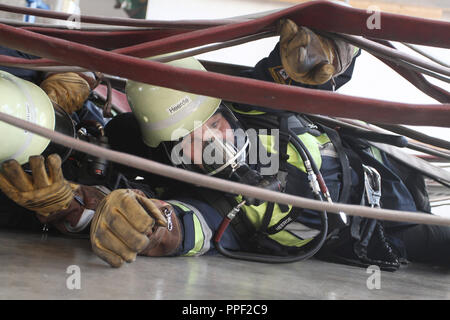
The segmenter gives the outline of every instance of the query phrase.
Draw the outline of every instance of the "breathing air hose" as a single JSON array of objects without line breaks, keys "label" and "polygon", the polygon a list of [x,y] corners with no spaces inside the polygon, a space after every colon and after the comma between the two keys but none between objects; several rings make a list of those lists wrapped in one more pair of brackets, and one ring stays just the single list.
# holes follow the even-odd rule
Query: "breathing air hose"
[{"label": "breathing air hose", "polygon": [[[245,205],[245,201],[243,201],[233,208],[223,220],[216,233],[214,239],[214,244],[217,251],[223,255],[231,258],[256,262],[273,263],[285,263],[296,262],[308,259],[315,255],[320,249],[327,239],[328,227],[328,219],[326,211],[319,212],[322,228],[319,234],[312,241],[317,242],[307,251],[297,255],[281,256],[266,255],[240,251],[233,251],[225,249],[220,243],[221,237],[232,220],[236,215],[240,213],[240,208]],[[328,201],[331,201],[327,187],[317,166],[308,150],[301,140],[290,130],[289,132],[290,138],[290,142],[294,144],[300,155],[305,165],[307,172],[310,185],[316,200],[324,201],[321,192],[324,194]]]},{"label": "breathing air hose", "polygon": [[[319,214],[323,227],[319,235],[316,236],[313,241],[318,241],[315,245],[306,252],[298,255],[286,256],[277,256],[258,254],[248,252],[236,251],[232,251],[224,248],[220,243],[221,237],[226,228],[231,221],[226,218],[223,220],[222,224],[215,236],[214,241],[214,245],[218,252],[225,256],[235,259],[276,264],[279,263],[285,263],[296,262],[308,259],[315,255],[323,245],[327,237],[328,229],[328,224],[326,212],[319,213]],[[232,211],[239,206],[244,205],[241,203],[232,210]]]}]

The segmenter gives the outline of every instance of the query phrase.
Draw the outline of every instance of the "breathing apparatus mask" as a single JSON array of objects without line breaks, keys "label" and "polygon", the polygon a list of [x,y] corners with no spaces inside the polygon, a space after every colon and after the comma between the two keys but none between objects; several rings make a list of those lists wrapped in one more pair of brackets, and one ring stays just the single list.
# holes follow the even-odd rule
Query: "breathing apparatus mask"
[{"label": "breathing apparatus mask", "polygon": [[[165,142],[164,145],[173,164],[177,165],[189,170],[250,185],[262,187],[267,189],[280,191],[280,184],[278,180],[271,177],[264,177],[257,171],[251,168],[247,161],[250,148],[250,140],[247,133],[232,112],[222,103],[213,115],[204,123],[199,122],[193,131],[174,142]],[[259,204],[259,200],[252,198],[245,198],[247,204]]]}]

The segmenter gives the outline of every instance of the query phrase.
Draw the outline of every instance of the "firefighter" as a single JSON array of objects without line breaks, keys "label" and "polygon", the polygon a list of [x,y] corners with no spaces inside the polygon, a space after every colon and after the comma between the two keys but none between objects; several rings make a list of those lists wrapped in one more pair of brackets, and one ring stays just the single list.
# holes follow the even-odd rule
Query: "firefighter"
[{"label": "firefighter", "polygon": [[[134,113],[120,116],[109,123],[107,128],[113,147],[201,173],[303,196],[341,202],[403,210],[429,212],[429,204],[422,177],[408,168],[394,165],[388,155],[370,147],[357,137],[340,135],[323,125],[310,121],[306,115],[274,111],[270,109],[221,101],[217,99],[129,81],[126,92]],[[387,223],[373,219],[341,217],[251,199],[237,195],[228,195],[168,181],[151,175],[142,174],[154,186],[163,186],[169,192],[163,196],[170,203],[176,203],[171,218],[184,226],[183,243],[169,255],[188,254],[186,248],[201,247],[190,254],[203,254],[215,248],[232,257],[271,262],[296,261],[320,250],[318,256],[323,259],[363,266],[375,264],[386,270],[397,270],[406,256],[413,260],[448,264],[448,254],[427,252],[424,246],[447,247],[449,231],[446,227],[420,226],[421,233],[414,233],[419,226],[397,223]],[[350,45],[323,37],[306,28],[298,27],[292,21],[286,20],[281,23],[280,42],[269,56],[242,76],[316,89],[334,90],[350,80],[358,50]],[[267,163],[250,163],[248,129],[280,129],[279,150],[275,148],[275,137],[267,133],[256,135],[256,144],[270,153],[279,153],[279,164],[277,172],[265,171],[267,176],[261,174],[267,167]],[[221,220],[233,210],[240,211],[238,222],[232,225],[222,246],[212,240]],[[304,238],[289,227],[296,221],[321,231],[316,236]],[[180,67],[205,70],[194,58],[168,63]],[[308,183],[319,173],[323,177],[329,190],[317,190]],[[97,240],[99,248],[107,244],[96,236],[103,228],[97,227],[91,234],[91,240]],[[114,211],[106,209],[97,211],[98,216],[109,216]],[[115,263],[124,261],[121,250],[116,250]],[[411,242],[412,234],[421,241],[421,246]],[[191,211],[187,222],[181,208]],[[408,175],[413,178],[407,185],[401,177]],[[427,235],[433,232],[440,235],[429,240]],[[201,239],[200,243],[194,245],[193,239]],[[112,264],[111,257],[104,259]]]},{"label": "firefighter", "polygon": [[[316,190],[310,190],[308,179],[317,173],[305,167],[305,160],[313,162],[316,169],[320,169],[330,189],[329,200],[338,201],[340,196],[341,170],[336,151],[329,137],[301,115],[224,102],[218,99],[129,81],[126,90],[134,115],[122,115],[109,123],[106,129],[113,147],[198,172],[307,197],[321,197]],[[205,189],[180,187],[163,179],[143,174],[153,186],[162,186],[170,191],[164,197],[195,213],[187,221],[182,220],[184,226],[195,226],[183,234],[185,243],[193,243],[193,239],[210,237],[197,248],[208,248],[190,254],[201,254],[214,249],[212,237],[226,214],[238,206],[241,212],[239,222],[234,224],[224,243],[216,248],[223,252],[242,251],[241,257],[251,257],[255,253],[257,261],[292,261],[310,256],[320,248],[328,234],[328,224],[326,215],[281,205],[268,203],[235,195],[225,196]],[[338,87],[350,79],[357,49],[347,44],[322,37],[307,28],[299,28],[289,19],[281,23],[281,40],[267,59],[262,60],[255,68],[246,72],[244,76],[292,85],[298,85],[321,89]],[[254,138],[262,148],[280,154],[280,164],[274,171],[259,162],[248,164],[250,139],[246,129],[276,129],[282,127],[286,129],[281,133],[280,150],[274,150],[274,137],[259,135]],[[304,238],[286,228],[293,221],[299,221],[321,230],[319,236]],[[399,263],[387,242],[380,238],[383,262],[387,269]],[[199,70],[205,69],[194,57],[168,63],[175,66]],[[98,215],[112,215],[111,210],[97,210]],[[183,246],[176,254],[187,254],[189,246]],[[309,159],[300,158],[299,153],[311,155]],[[141,141],[126,134],[142,137]],[[357,174],[352,171],[353,179],[357,180]],[[359,186],[358,181],[353,184],[355,189]],[[204,154],[210,154],[209,160],[205,158]],[[338,221],[337,227],[346,223]],[[90,236],[96,238],[97,230]],[[183,216],[181,211],[175,217]]]},{"label": "firefighter", "polygon": [[[210,243],[212,235],[223,218],[223,214],[202,199],[195,199],[195,195],[183,195],[177,194],[169,207],[168,211],[178,213],[156,219],[149,224],[154,227],[149,231],[148,227],[149,221],[143,225],[131,226],[138,229],[130,234],[138,235],[143,234],[157,234],[156,230],[168,230],[164,234],[171,235],[160,238],[171,238],[180,239],[183,234],[183,241],[180,247],[181,240],[169,242],[176,247],[169,246],[170,250],[157,250],[157,252],[174,255],[196,255],[208,253],[212,247]],[[118,267],[123,261],[131,261],[137,252],[141,252],[142,246],[148,242],[140,240],[136,243],[130,243],[132,250],[120,247],[120,243],[128,242],[122,238],[129,235],[130,225],[113,216],[116,211],[110,208],[125,206],[128,210],[118,210],[126,213],[139,211],[134,207],[138,207],[143,203],[142,196],[129,188],[124,190],[116,190],[102,200],[96,211],[94,221],[91,226],[91,241],[95,252],[111,264]],[[183,120],[183,124],[197,120],[205,124],[216,118],[221,118],[220,122],[224,125],[234,129],[240,129],[232,112],[217,99],[192,95],[184,100],[188,104],[194,103],[193,108],[200,112],[192,112],[192,118]],[[333,76],[337,76],[345,71],[345,67],[338,60],[336,55],[339,49],[330,42],[323,42],[328,48],[321,60],[321,67],[314,72],[302,70],[294,70],[309,83],[325,82]],[[13,172],[20,172],[18,163],[12,160],[3,164],[4,170],[2,190],[14,201],[23,207],[36,211],[39,215],[43,209],[32,206],[28,208],[22,200],[22,193],[26,191],[15,185],[12,180]],[[279,246],[268,253],[279,254],[278,250],[289,252],[296,252],[313,243],[312,239],[302,239],[282,229],[278,234],[274,235],[275,240],[265,239],[262,240],[275,243]],[[171,104],[181,96],[187,94],[161,88],[149,88],[157,93],[158,97],[153,97],[153,101],[162,101],[167,98],[166,104],[174,109],[167,111],[179,116],[187,110],[176,110],[185,106]],[[252,250],[261,244],[250,242],[248,249],[246,241],[242,241],[242,234],[236,234],[228,229],[221,242],[229,249],[238,249]],[[181,138],[183,136],[173,137],[166,136],[172,131],[166,130],[161,135],[150,133],[143,128],[144,141],[151,147],[155,147],[165,140],[169,145],[171,140]],[[311,42],[311,50],[317,50],[317,45],[321,46],[323,40],[315,35],[308,29],[302,29],[301,32],[293,31],[303,37],[302,44],[306,49]],[[280,219],[291,215],[292,208],[274,205],[271,210],[277,212],[273,215]],[[68,204],[79,197],[69,198],[54,212],[49,213],[50,217],[64,216]],[[174,63],[186,67],[197,69],[204,69],[194,58]],[[253,212],[254,218],[258,220],[267,204],[260,204],[252,206],[248,205],[248,210]],[[139,91],[140,84],[134,84],[130,82],[127,91],[131,103],[136,106],[134,110],[137,116],[139,112],[137,104],[133,100],[133,87]],[[240,159],[245,162],[245,152],[249,142],[242,138],[243,145],[234,150],[238,154]],[[122,135],[124,130],[112,130],[113,125],[106,127],[107,134],[111,141],[114,148],[114,134]],[[77,216],[73,220],[71,225],[75,231],[80,221],[88,221],[90,218],[82,219]],[[31,172],[32,176],[43,170],[43,159],[39,157],[39,165],[35,165],[38,169]],[[260,178],[254,169],[249,168],[249,173],[255,173],[255,179],[260,179],[264,183],[264,179]],[[306,64],[313,64],[307,60],[311,53],[302,56]],[[346,64],[350,64],[353,57],[353,51],[347,58]],[[148,212],[155,211],[149,203],[145,207]],[[206,234],[202,241],[198,242],[199,234]],[[114,241],[114,235],[122,237],[121,241]],[[136,99],[142,101],[146,98],[139,95]],[[21,173],[22,178],[26,181],[29,177]],[[193,171],[199,168],[195,165],[190,167]],[[111,233],[106,230],[114,230],[118,227],[117,232]],[[93,208],[88,208],[88,213],[92,215]],[[150,185],[159,185],[154,181],[150,181]],[[126,221],[139,221],[137,217]],[[57,169],[50,170],[59,170],[60,164],[56,164]],[[172,121],[171,119],[161,119],[163,123],[166,120]],[[32,160],[31,164],[37,162],[38,160]],[[184,227],[181,233],[180,224]],[[112,252],[117,255],[108,256]],[[40,204],[47,201],[39,200]],[[267,246],[260,250],[266,251]],[[155,254],[147,251],[148,255]],[[190,127],[188,133],[194,129]],[[275,178],[274,185],[278,185]],[[250,233],[254,231],[252,225]],[[43,180],[52,180],[51,177]],[[316,36],[311,40],[311,35]],[[48,166],[54,166],[49,162]],[[54,222],[60,219],[54,218]],[[118,222],[124,222],[123,226]],[[80,201],[79,206],[84,204]],[[13,166],[10,170],[8,166]],[[66,228],[67,223],[63,223]],[[165,243],[161,239],[160,243]],[[158,141],[161,137],[165,138]]]},{"label": "firefighter", "polygon": [[[310,121],[305,115],[273,111],[269,109],[221,101],[217,99],[129,81],[126,92],[134,113],[121,115],[107,123],[105,129],[111,148],[131,153],[206,174],[307,197],[316,197],[323,200],[378,206],[377,196],[383,189],[382,207],[414,211],[426,211],[400,178],[400,170],[390,165],[387,155],[371,150],[358,139],[336,136],[329,128]],[[138,254],[149,256],[170,256],[211,254],[216,249],[229,256],[259,261],[276,262],[296,261],[319,252],[320,258],[361,265],[378,264],[384,269],[397,270],[403,247],[414,260],[429,259],[433,262],[444,263],[449,255],[442,254],[437,258],[423,252],[415,257],[414,248],[405,235],[417,226],[398,226],[402,232],[393,241],[394,232],[385,232],[384,223],[376,220],[342,217],[264,202],[234,194],[228,195],[186,185],[124,167],[115,166],[128,182],[125,188],[113,187],[95,199],[93,207],[80,207],[89,213],[85,220],[75,216],[69,225],[82,227],[84,233],[89,229],[92,248],[97,255],[114,267],[133,261]],[[322,37],[305,28],[299,28],[288,20],[282,22],[280,43],[268,57],[243,76],[311,88],[334,90],[350,79],[358,49]],[[29,191],[13,184],[11,173],[4,175],[2,190],[17,203],[34,211],[52,216],[67,210],[70,196],[56,210],[38,207],[22,196]],[[256,162],[251,161],[250,139],[272,159],[278,159],[280,165],[273,167],[257,158]],[[240,214],[217,242],[214,238],[225,216],[234,210]],[[319,230],[315,236],[304,237],[291,227],[298,222]],[[197,60],[191,58],[170,62],[176,66],[205,70]],[[318,190],[309,184],[319,174],[323,176],[329,190]],[[43,159],[33,165],[32,176],[42,176]],[[7,171],[19,173],[18,166],[5,162]],[[59,164],[49,160],[50,172],[58,172]],[[278,149],[274,132],[267,133],[272,129],[280,129]],[[57,175],[44,178],[44,189]],[[422,240],[431,229],[424,228],[418,238]],[[154,190],[143,192],[142,184],[150,186]],[[252,137],[248,129],[256,129],[258,134]],[[435,239],[444,246],[448,238]],[[130,184],[139,175],[140,185]],[[440,234],[448,233],[448,228],[439,228]],[[22,185],[29,189],[29,176]],[[399,245],[396,240],[404,240],[406,245]],[[47,206],[45,199],[37,204]]]},{"label": "firefighter", "polygon": [[[0,204],[1,209],[0,222],[2,227],[16,227],[38,230],[44,225],[67,235],[75,236],[88,235],[91,229],[93,250],[112,265],[118,267],[125,261],[132,262],[138,253],[150,256],[182,254],[192,255],[207,252],[206,247],[198,247],[199,240],[186,237],[182,244],[182,229],[182,225],[176,215],[184,215],[185,229],[189,228],[189,219],[194,219],[195,212],[187,209],[190,205],[179,202],[171,204],[154,198],[148,187],[125,180],[125,186],[129,189],[120,189],[118,184],[111,187],[105,179],[101,185],[87,185],[65,179],[69,174],[66,166],[64,172],[60,155],[52,153],[50,140],[4,123],[0,123],[0,139],[3,147],[0,156],[1,169],[0,176],[0,188],[2,192]],[[56,112],[48,95],[39,86],[0,70],[0,89],[2,93],[2,111],[52,130],[59,128],[70,127],[71,123],[67,118],[67,113],[62,110]],[[120,251],[121,256],[112,255]],[[199,205],[205,211],[205,205]],[[208,216],[209,222],[214,217]],[[77,175],[77,180],[83,180]]]}]

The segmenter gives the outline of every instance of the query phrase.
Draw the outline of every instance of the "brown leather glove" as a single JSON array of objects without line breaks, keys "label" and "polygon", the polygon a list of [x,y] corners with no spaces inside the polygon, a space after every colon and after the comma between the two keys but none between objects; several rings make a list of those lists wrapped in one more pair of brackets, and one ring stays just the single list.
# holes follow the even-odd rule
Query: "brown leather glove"
[{"label": "brown leather glove", "polygon": [[81,74],[69,72],[67,73],[59,73],[53,74],[48,77],[41,83],[41,87],[47,94],[51,100],[62,107],[66,112],[70,114],[81,109],[89,96],[91,89],[90,83]]},{"label": "brown leather glove", "polygon": [[[144,255],[163,255],[176,249],[181,241],[181,231],[176,216],[171,211],[167,212],[167,220],[163,213],[168,205],[162,206],[160,201],[153,199],[149,199],[137,190],[125,189],[119,189],[112,192],[100,202],[92,222],[90,235],[93,251],[102,259],[114,267],[119,267],[125,262],[131,262],[135,260],[138,253],[143,252]],[[176,241],[168,241],[174,237]]]},{"label": "brown leather glove", "polygon": [[334,40],[318,35],[306,27],[299,27],[292,21],[288,19],[282,19],[279,24],[280,36],[280,54],[283,67],[290,78],[298,82],[311,85],[317,85],[324,84],[332,78],[344,72],[351,63],[353,58],[355,47],[341,40]]},{"label": "brown leather glove", "polygon": [[61,159],[57,154],[53,154],[47,157],[46,163],[48,168],[48,175],[44,163],[44,157],[40,156],[33,156],[29,158],[29,164],[32,172],[31,176],[25,172],[16,160],[8,160],[2,164],[3,172],[0,173],[0,189],[11,199],[18,204],[43,216],[47,217],[54,213],[68,208],[73,199],[72,186],[64,178],[61,168]]}]

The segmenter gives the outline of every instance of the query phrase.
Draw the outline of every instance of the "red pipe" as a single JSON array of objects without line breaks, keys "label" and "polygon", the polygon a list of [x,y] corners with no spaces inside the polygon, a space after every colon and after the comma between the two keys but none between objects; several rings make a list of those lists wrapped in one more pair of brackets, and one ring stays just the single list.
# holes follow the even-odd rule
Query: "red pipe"
[{"label": "red pipe", "polygon": [[[117,49],[118,53],[139,57],[147,57],[170,52],[182,50],[215,42],[225,41],[276,27],[276,23],[282,18],[292,18],[297,24],[328,31],[355,34],[378,38],[443,47],[450,48],[450,23],[442,21],[436,21],[385,13],[381,13],[383,28],[371,30],[367,28],[366,24],[369,17],[365,11],[346,7],[325,1],[317,1],[313,3],[305,3],[253,20],[245,20],[241,23],[227,24],[220,25],[217,20],[209,22],[209,26],[219,25],[218,26],[186,33],[186,28],[197,26],[197,22],[174,22],[171,26],[185,29],[170,32],[163,38],[156,36],[154,41],[137,44],[125,48]],[[34,10],[47,17],[52,16],[62,18],[68,16],[64,14],[44,11],[36,9],[19,8],[0,4],[0,8],[11,12],[30,13]],[[89,32],[79,31],[52,31],[52,35],[58,34],[62,38],[74,40],[83,43],[90,40],[82,40],[83,36],[88,36]],[[108,18],[82,17],[86,22],[103,21]],[[114,37],[108,40],[104,39],[96,43],[96,47],[104,47]],[[49,61],[34,61],[41,66],[48,65]],[[146,21],[148,23],[157,25],[158,22]],[[49,34],[48,29],[40,31]],[[135,19],[118,19],[127,21]],[[19,59],[15,63],[22,63]],[[130,42],[138,41],[130,39]],[[413,28],[414,32],[410,32]]]},{"label": "red pipe", "polygon": [[[362,10],[344,6],[327,1],[314,1],[300,4],[257,19],[249,20],[250,24],[262,28],[275,24],[281,18],[290,18],[300,25],[330,32],[344,33],[389,40],[439,47],[450,48],[450,23],[444,21],[427,19],[383,12],[380,13],[381,29],[368,29],[367,22],[372,14]],[[194,29],[210,28],[216,26],[230,24],[230,20],[164,21],[152,21],[133,19],[96,17],[81,15],[80,22],[102,24],[107,24],[123,26]],[[18,7],[0,4],[0,10],[11,12],[65,20],[72,19],[72,15],[44,10]]]},{"label": "red pipe", "polygon": [[24,30],[0,24],[0,44],[35,55],[57,60],[65,64],[79,66],[92,70],[123,77],[128,79],[189,92],[211,96],[237,102],[278,109],[364,120],[370,122],[418,125],[426,125],[450,127],[450,105],[416,105],[347,96],[335,93],[276,84],[262,81],[213,73],[173,67],[165,64],[122,55],[117,53],[109,52],[87,46],[37,34]]},{"label": "red pipe", "polygon": [[163,29],[141,30],[111,31],[90,31],[70,30],[35,27],[24,27],[24,29],[41,34],[79,43],[107,50],[111,50],[131,46],[156,40],[178,34],[187,32],[190,30],[182,29]]}]

